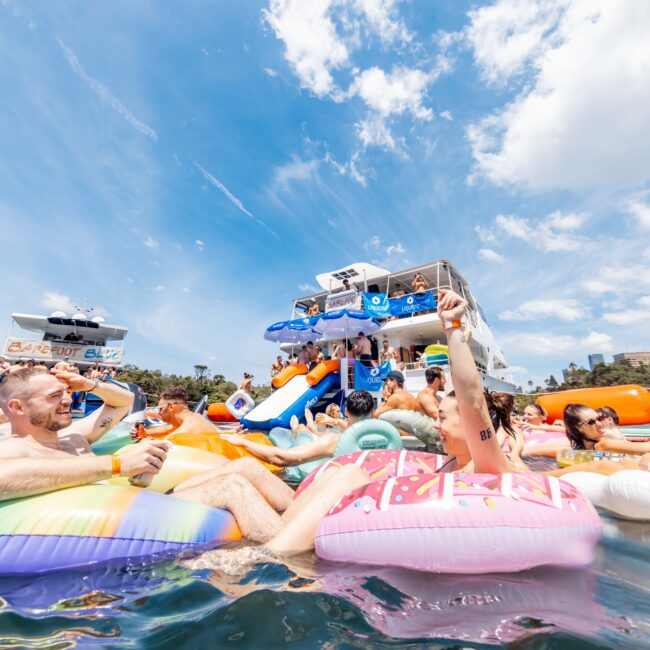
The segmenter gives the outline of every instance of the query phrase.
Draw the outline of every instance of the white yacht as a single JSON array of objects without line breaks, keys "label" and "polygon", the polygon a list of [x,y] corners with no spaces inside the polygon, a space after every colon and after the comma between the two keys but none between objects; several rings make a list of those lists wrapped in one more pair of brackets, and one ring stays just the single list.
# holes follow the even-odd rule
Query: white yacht
[{"label": "white yacht", "polygon": [[[450,289],[460,294],[467,300],[469,308],[469,325],[472,335],[470,347],[485,387],[490,390],[514,393],[515,385],[507,372],[508,365],[503,352],[490,329],[480,305],[472,294],[467,282],[451,262],[443,260],[395,272],[364,262],[354,263],[339,269],[317,275],[316,280],[323,290],[293,300],[293,318],[303,317],[314,299],[321,313],[343,308],[363,309],[362,293],[393,294],[398,286],[407,294],[412,293],[411,285],[415,275],[422,274],[436,298],[440,289]],[[446,339],[442,325],[434,309],[386,320],[374,335],[380,350],[385,339],[396,350],[405,368],[406,389],[415,394],[427,385],[424,377],[425,367],[419,360],[419,354],[432,344],[444,344]],[[341,384],[346,391],[352,390],[352,385],[342,375]],[[291,344],[282,344],[281,349],[291,351]],[[356,338],[357,332],[350,332],[350,336]],[[349,290],[344,285],[344,280],[348,280]],[[343,375],[347,373],[342,363]]]},{"label": "white yacht", "polygon": [[55,311],[49,316],[17,313],[13,313],[11,330],[5,344],[3,355],[8,361],[45,361],[47,365],[53,365],[60,360],[76,364],[82,371],[89,366],[97,364],[103,366],[118,367],[122,365],[124,352],[123,344],[128,330],[124,327],[109,324],[100,316],[91,317],[88,309],[81,309],[69,317],[64,311]]}]

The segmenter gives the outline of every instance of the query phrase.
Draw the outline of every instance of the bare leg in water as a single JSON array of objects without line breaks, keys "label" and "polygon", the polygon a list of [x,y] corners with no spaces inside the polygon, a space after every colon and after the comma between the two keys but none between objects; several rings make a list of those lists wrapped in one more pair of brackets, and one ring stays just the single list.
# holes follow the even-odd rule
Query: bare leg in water
[{"label": "bare leg in water", "polygon": [[244,476],[275,511],[285,511],[292,502],[294,494],[293,490],[266,468],[256,459],[245,457],[233,461],[229,461],[220,467],[208,471],[184,481],[175,487],[173,494],[180,498],[188,498],[183,496],[186,491],[191,489],[200,488],[204,491],[208,492],[212,489],[211,482],[218,478],[232,474]]},{"label": "bare leg in water", "polygon": [[289,555],[308,551],[314,549],[314,537],[317,527],[321,520],[337,502],[341,498],[355,489],[369,483],[370,479],[365,471],[354,465],[348,465],[326,473],[311,485],[292,505],[283,516],[284,527],[267,545],[268,550],[277,555]]},{"label": "bare leg in water", "polygon": [[219,476],[193,486],[174,491],[174,497],[205,504],[217,508],[227,509],[232,513],[244,537],[252,541],[261,542],[266,542],[271,539],[281,531],[284,525],[280,516],[248,479],[237,473],[231,473]]}]

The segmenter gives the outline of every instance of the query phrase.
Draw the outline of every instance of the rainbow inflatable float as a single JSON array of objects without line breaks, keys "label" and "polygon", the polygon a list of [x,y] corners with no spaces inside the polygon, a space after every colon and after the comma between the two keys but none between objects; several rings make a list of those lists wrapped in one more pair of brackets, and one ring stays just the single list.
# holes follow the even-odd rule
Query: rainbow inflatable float
[{"label": "rainbow inflatable float", "polygon": [[229,512],[155,493],[136,489],[105,485],[89,485],[0,503],[0,575],[33,574],[117,562],[125,564],[155,561],[184,551],[197,552],[242,538],[237,524]]}]

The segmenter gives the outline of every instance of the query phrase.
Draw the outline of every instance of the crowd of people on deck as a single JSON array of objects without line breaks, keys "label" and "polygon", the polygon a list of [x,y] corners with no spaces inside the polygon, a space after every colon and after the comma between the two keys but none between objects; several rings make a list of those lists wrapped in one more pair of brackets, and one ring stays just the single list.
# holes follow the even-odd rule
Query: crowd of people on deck
[{"label": "crowd of people on deck", "polygon": [[[167,460],[168,446],[165,440],[147,438],[122,450],[118,456],[96,456],[89,447],[123,418],[132,407],[134,394],[120,385],[83,375],[64,366],[48,369],[34,363],[7,374],[0,384],[0,407],[10,422],[9,436],[0,442],[0,500],[26,497],[68,487],[90,484],[118,475],[131,477],[140,473],[158,473]],[[417,410],[435,418],[447,459],[438,472],[473,472],[499,475],[521,468],[516,456],[519,423],[512,418],[513,396],[485,392],[461,325],[467,308],[463,298],[449,291],[438,301],[438,312],[445,327],[454,391],[443,395],[446,378],[433,367],[426,371],[427,387],[415,397],[405,390],[403,372],[393,369],[385,379],[385,402],[377,408],[371,395],[365,391],[353,391],[347,398],[344,419],[339,408],[330,407],[324,432],[319,429],[318,420],[307,418],[304,426],[316,436],[312,443],[286,450],[253,443],[243,435],[224,436],[233,444],[241,445],[264,460],[287,466],[332,454],[342,430],[354,423],[369,419],[393,408]],[[171,492],[175,497],[230,510],[247,540],[263,542],[271,553],[284,555],[313,549],[315,531],[321,519],[342,496],[371,482],[366,471],[354,464],[327,470],[296,498],[292,489],[255,459],[248,457],[232,461],[222,457],[220,466],[179,483]],[[573,449],[599,448],[616,433],[616,414],[610,409],[596,410],[576,404],[565,407],[563,424]],[[186,391],[176,387],[160,395],[157,409],[169,432],[217,430],[204,416],[189,411]],[[556,476],[577,470],[608,474],[625,469],[650,469],[650,452],[619,463],[604,461],[545,472]],[[91,391],[103,399],[103,405],[86,418],[71,421],[71,391]],[[541,425],[545,413],[532,404],[522,414],[525,424]],[[636,446],[637,454],[650,451],[650,443],[628,443]]]}]

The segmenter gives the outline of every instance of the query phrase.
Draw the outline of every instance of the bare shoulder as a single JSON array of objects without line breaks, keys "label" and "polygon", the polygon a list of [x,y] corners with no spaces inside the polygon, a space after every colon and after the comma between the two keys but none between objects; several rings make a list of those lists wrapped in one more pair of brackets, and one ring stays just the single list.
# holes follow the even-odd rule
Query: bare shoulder
[{"label": "bare shoulder", "polygon": [[34,453],[33,447],[20,438],[9,438],[0,442],[0,458],[6,458],[29,457],[39,455]]},{"label": "bare shoulder", "polygon": [[186,417],[177,431],[197,433],[218,431],[214,424],[210,422],[207,418],[200,414],[196,413],[192,413]]}]

